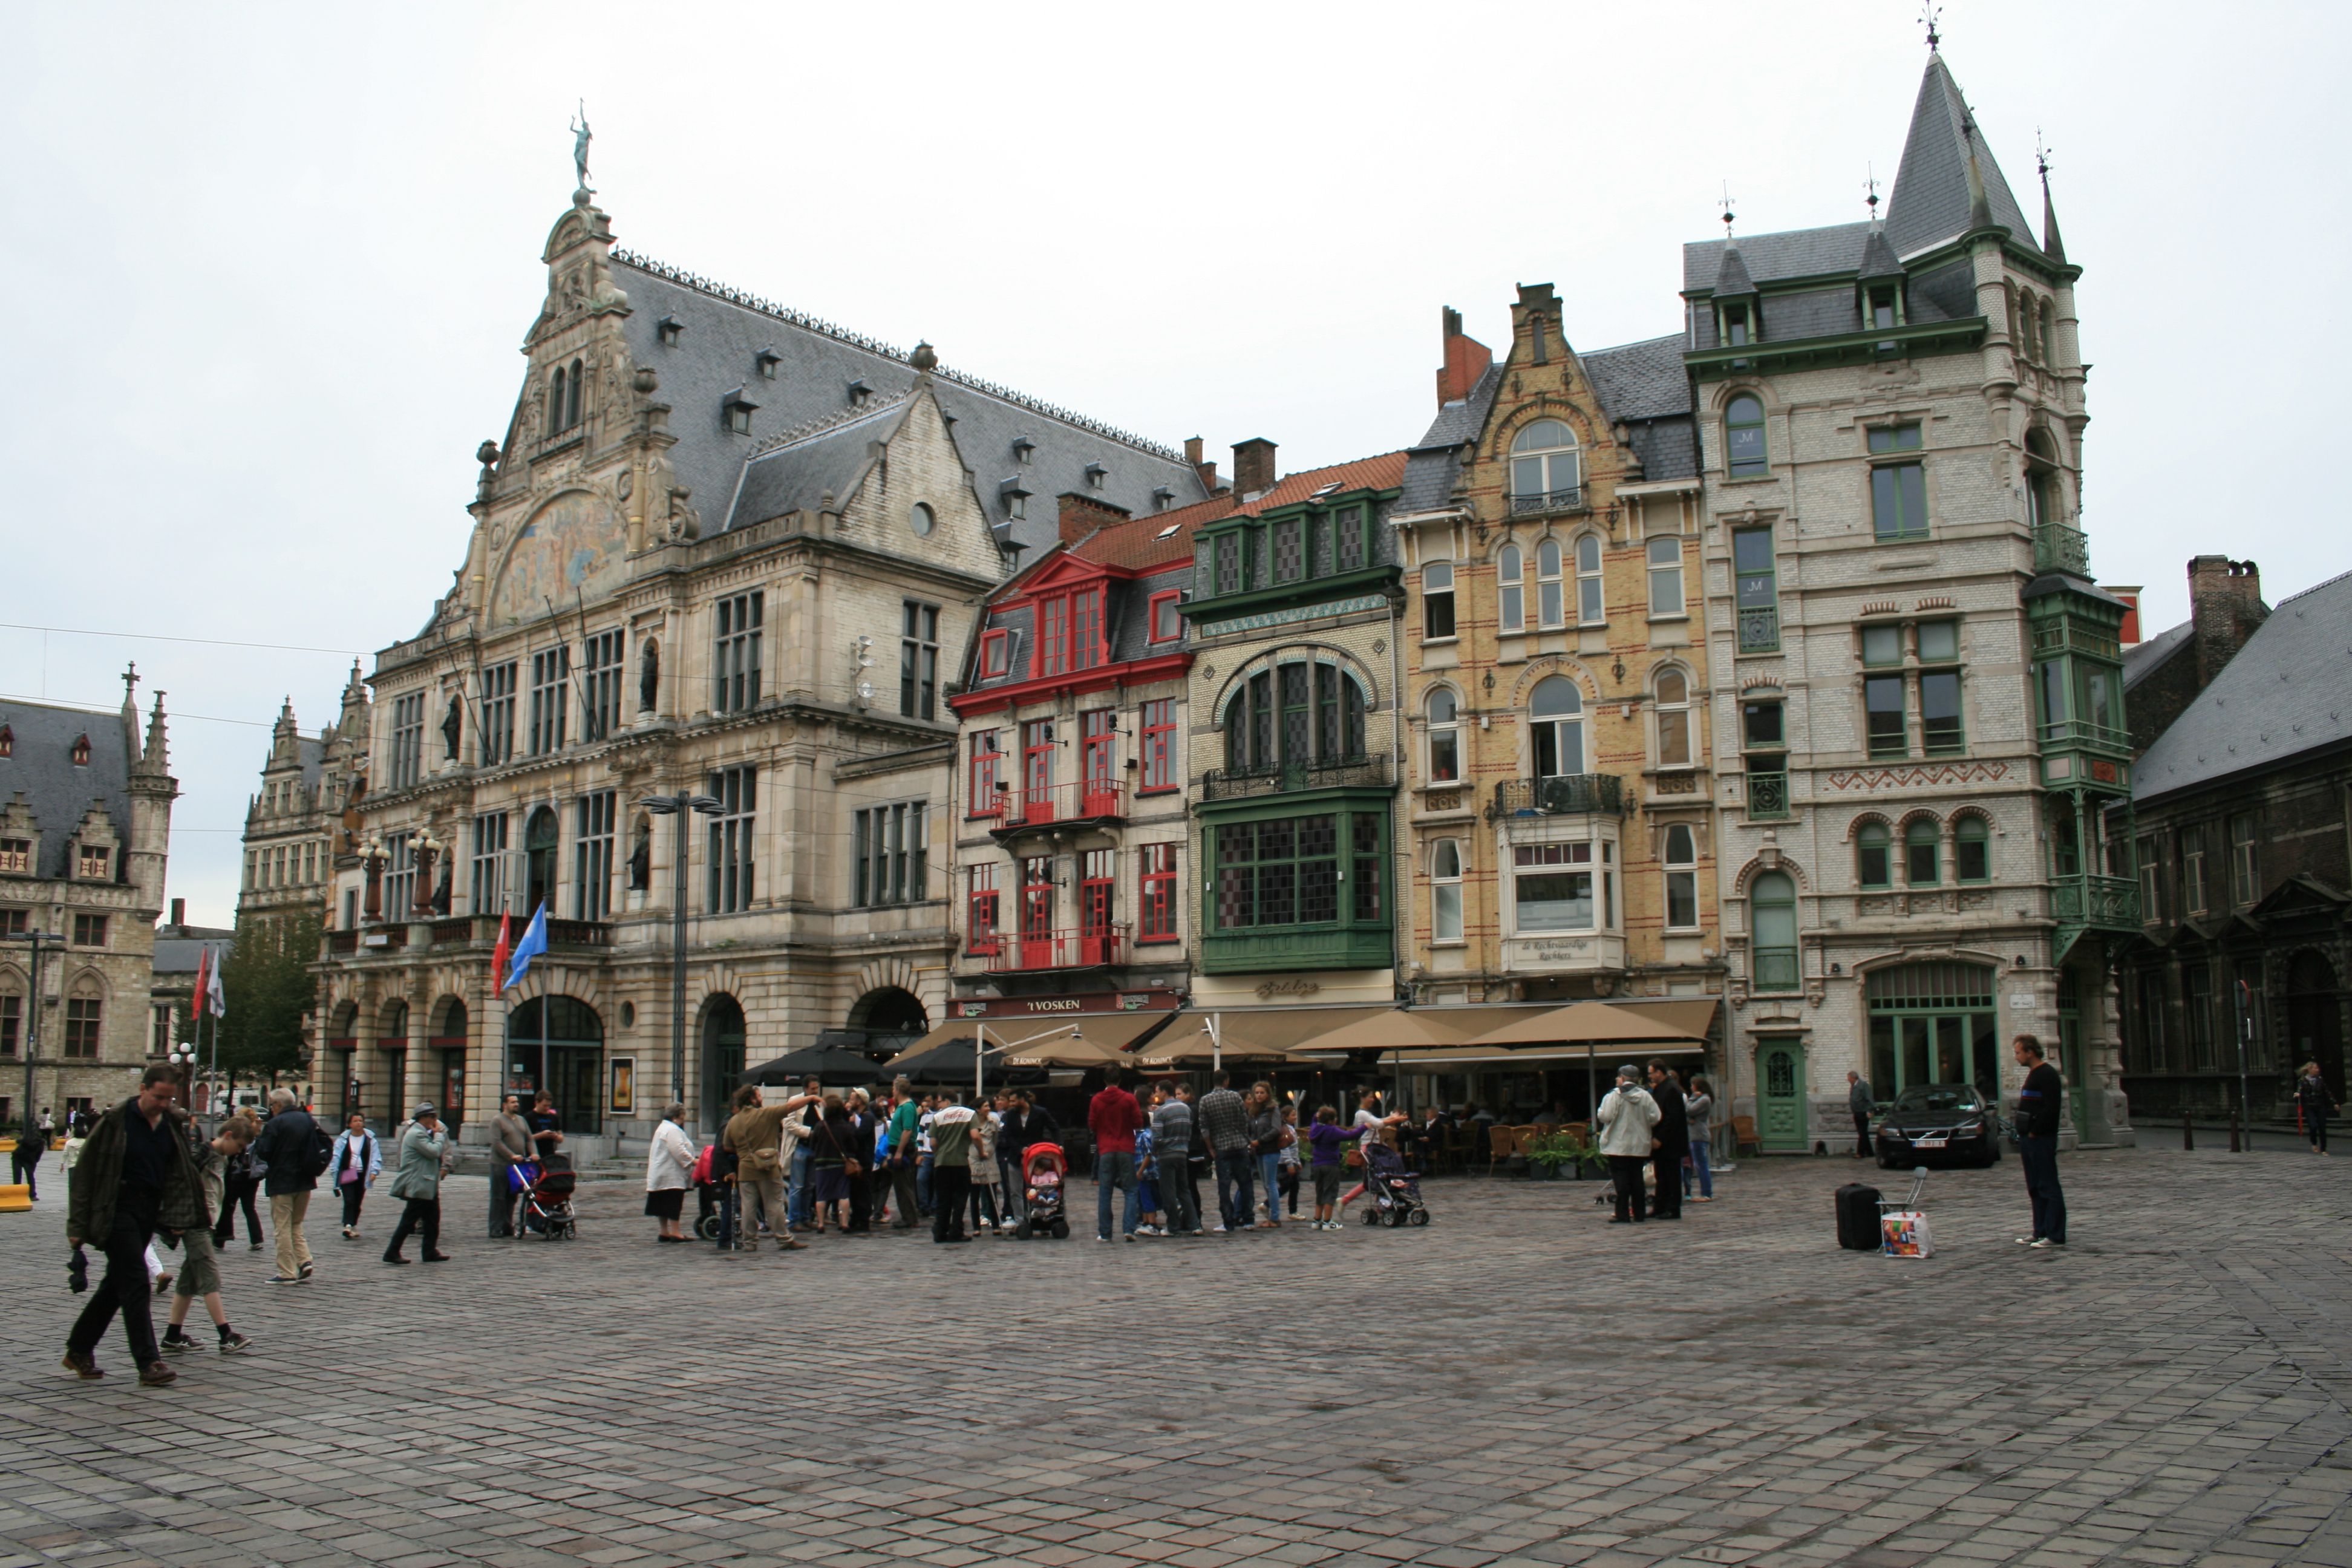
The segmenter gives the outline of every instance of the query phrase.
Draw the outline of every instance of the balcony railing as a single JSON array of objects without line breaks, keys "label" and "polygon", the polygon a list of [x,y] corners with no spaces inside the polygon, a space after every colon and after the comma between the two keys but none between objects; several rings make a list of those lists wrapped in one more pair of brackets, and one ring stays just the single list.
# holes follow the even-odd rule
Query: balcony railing
[{"label": "balcony railing", "polygon": [[1488,819],[1522,816],[1596,813],[1622,816],[1622,780],[1615,774],[1581,773],[1498,782]]},{"label": "balcony railing", "polygon": [[1750,819],[1785,819],[1791,814],[1788,775],[1785,770],[1757,771],[1752,769],[1747,773],[1747,816]]},{"label": "balcony railing", "polygon": [[1105,929],[1072,930],[1034,932],[1002,932],[974,941],[968,950],[968,955],[982,962],[988,973],[1003,973],[1071,969],[1117,964],[1124,961],[1126,934],[1123,925]]},{"label": "balcony railing", "polygon": [[432,925],[432,941],[435,946],[467,942],[475,939],[475,921],[469,917],[435,921]]},{"label": "balcony railing", "polygon": [[1583,498],[1580,486],[1549,491],[1513,495],[1510,499],[1510,510],[1514,515],[1559,511],[1572,511],[1583,510]]},{"label": "balcony railing", "polygon": [[2087,575],[2087,541],[2083,530],[2061,522],[2043,522],[2033,530],[2034,564],[2037,572],[2063,571]]},{"label": "balcony railing", "polygon": [[2131,744],[2129,731],[2116,727],[2097,724],[2086,720],[2067,720],[2038,726],[2042,742],[2045,750],[2063,746],[2082,746],[2128,757]]},{"label": "balcony railing", "polygon": [[1287,764],[1260,771],[1211,770],[1203,776],[1202,800],[1232,799],[1344,786],[1387,787],[1391,782],[1391,758],[1367,757],[1320,765]]},{"label": "balcony railing", "polygon": [[1125,781],[1096,779],[1044,786],[1013,786],[1000,790],[995,811],[985,814],[992,819],[992,832],[1001,833],[1061,823],[1121,820],[1126,814],[1126,787]]},{"label": "balcony railing", "polygon": [[1738,652],[1776,652],[1780,647],[1780,635],[1777,606],[1739,610],[1738,620]]},{"label": "balcony railing", "polygon": [[2135,931],[2140,926],[2138,886],[2132,879],[2093,874],[2070,878],[2062,876],[2052,879],[2052,907],[2053,917],[2063,922],[2107,929]]},{"label": "balcony railing", "polygon": [[333,955],[352,954],[357,951],[359,933],[356,930],[347,931],[331,931],[327,933],[329,952]]},{"label": "balcony railing", "polygon": [[1800,954],[1796,948],[1759,947],[1754,950],[1754,988],[1763,993],[1788,993],[1801,989]]}]

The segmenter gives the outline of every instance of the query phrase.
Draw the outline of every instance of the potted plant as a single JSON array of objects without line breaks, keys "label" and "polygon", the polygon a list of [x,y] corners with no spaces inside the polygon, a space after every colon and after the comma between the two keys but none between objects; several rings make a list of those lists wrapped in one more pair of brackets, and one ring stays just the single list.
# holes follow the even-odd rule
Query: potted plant
[{"label": "potted plant", "polygon": [[1572,1179],[1588,1155],[1586,1145],[1573,1133],[1562,1131],[1545,1135],[1530,1142],[1527,1155],[1532,1174],[1538,1180],[1559,1180],[1565,1175]]}]

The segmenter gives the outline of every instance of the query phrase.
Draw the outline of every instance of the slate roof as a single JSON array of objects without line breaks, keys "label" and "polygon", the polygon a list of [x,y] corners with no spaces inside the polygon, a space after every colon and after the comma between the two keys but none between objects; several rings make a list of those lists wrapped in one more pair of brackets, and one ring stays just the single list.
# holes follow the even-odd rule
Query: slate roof
[{"label": "slate roof", "polygon": [[2173,653],[2188,645],[2193,631],[2193,622],[2185,621],[2125,650],[2122,658],[2124,687],[2126,693],[2167,662]]},{"label": "slate roof", "polygon": [[845,411],[843,416],[805,435],[783,437],[756,451],[746,466],[732,514],[732,526],[747,525],[798,510],[815,509],[827,492],[845,500],[870,462],[869,443],[890,438],[907,416],[908,400],[901,396],[863,410]]},{"label": "slate roof", "polygon": [[[136,759],[136,717],[123,713],[0,700],[0,722],[12,731],[12,755],[0,761],[0,807],[5,807],[21,791],[41,834],[36,876],[58,879],[68,875],[68,842],[95,799],[110,816],[119,841],[129,844],[132,822],[127,778]],[[90,760],[86,766],[76,766],[70,759],[74,741],[86,733],[90,741]]]},{"label": "slate roof", "polygon": [[[775,514],[742,506],[736,485],[761,442],[852,411],[852,384],[862,383],[880,399],[901,400],[918,374],[902,351],[619,248],[612,255],[614,280],[630,300],[623,331],[633,359],[659,374],[659,398],[672,406],[669,426],[680,438],[670,455],[707,536]],[[992,521],[1002,521],[997,485],[1016,471],[1037,497],[1076,491],[1095,494],[1139,514],[1153,510],[1152,490],[1168,486],[1181,503],[1206,496],[1198,472],[1178,452],[942,366],[934,373],[934,389]],[[1027,520],[1013,524],[1013,540],[1035,552],[1058,537],[1053,509],[1032,506]],[[750,436],[733,433],[726,425],[721,400],[739,389],[755,405]],[[1036,444],[1029,465],[1017,465],[1012,447],[1024,436]],[[659,323],[667,317],[680,328],[677,344],[661,343]],[[761,375],[758,356],[772,352],[777,360],[773,379]],[[1084,470],[1098,462],[1106,470],[1100,486],[1088,485]]]},{"label": "slate roof", "polygon": [[2352,572],[2281,602],[2225,667],[2143,755],[2137,765],[2133,795],[2137,804],[2203,786],[2253,769],[2275,768],[2309,751],[2352,742]]},{"label": "slate roof", "polygon": [[[1898,256],[1907,257],[1948,241],[1969,229],[1970,196],[1967,178],[1968,131],[1974,118],[1940,53],[1930,53],[1885,218],[1888,239]],[[1973,126],[1976,158],[1993,222],[2008,227],[2018,245],[2038,251],[2033,230],[2006,183],[1979,125]]]},{"label": "slate roof", "polygon": [[[1737,241],[1746,274],[1757,283],[1838,273],[1859,273],[1867,246],[1871,226],[1865,221],[1823,227],[1746,236]],[[1688,242],[1684,247],[1684,292],[1711,292],[1720,274],[1727,241],[1717,238]]]},{"label": "slate roof", "polygon": [[1581,354],[1581,361],[1612,418],[1631,421],[1692,414],[1691,386],[1683,361],[1685,339],[1678,333]]},{"label": "slate roof", "polygon": [[200,953],[208,947],[214,952],[215,963],[222,961],[233,947],[232,933],[224,932],[212,940],[157,937],[154,943],[153,973],[159,982],[167,976],[186,975],[192,980],[198,964]]}]

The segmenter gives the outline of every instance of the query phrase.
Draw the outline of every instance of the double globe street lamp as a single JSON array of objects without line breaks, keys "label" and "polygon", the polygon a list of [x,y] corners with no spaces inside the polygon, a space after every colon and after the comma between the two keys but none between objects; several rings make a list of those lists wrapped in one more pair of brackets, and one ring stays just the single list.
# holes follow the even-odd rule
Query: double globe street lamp
[{"label": "double globe street lamp", "polygon": [[686,944],[689,813],[718,816],[725,811],[724,803],[713,796],[681,791],[670,796],[647,798],[637,803],[640,809],[656,816],[680,815],[674,843],[674,873],[672,950],[672,1054],[671,1100],[676,1103],[685,1102]]}]

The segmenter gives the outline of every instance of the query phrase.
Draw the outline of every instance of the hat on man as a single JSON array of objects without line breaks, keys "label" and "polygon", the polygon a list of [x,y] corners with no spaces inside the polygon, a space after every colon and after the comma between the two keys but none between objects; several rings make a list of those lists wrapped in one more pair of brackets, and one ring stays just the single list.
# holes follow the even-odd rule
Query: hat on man
[{"label": "hat on man", "polygon": [[1617,1068],[1616,1077],[1618,1081],[1633,1081],[1638,1084],[1641,1079],[1641,1074],[1637,1067],[1630,1063],[1622,1065]]},{"label": "hat on man", "polygon": [[437,1114],[436,1110],[432,1102],[420,1102],[412,1111],[411,1120],[419,1121]]}]

